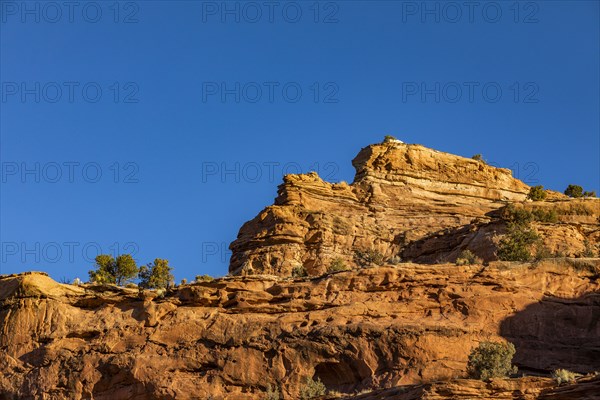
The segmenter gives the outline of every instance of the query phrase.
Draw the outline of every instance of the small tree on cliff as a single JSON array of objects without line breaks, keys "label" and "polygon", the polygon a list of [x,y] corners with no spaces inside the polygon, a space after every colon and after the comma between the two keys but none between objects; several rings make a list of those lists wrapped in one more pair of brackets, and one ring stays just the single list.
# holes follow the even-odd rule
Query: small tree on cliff
[{"label": "small tree on cliff", "polygon": [[515,353],[515,346],[511,343],[481,342],[478,347],[472,350],[468,358],[467,371],[472,378],[486,380],[493,378],[504,377],[517,372],[517,367],[512,365],[512,359]]},{"label": "small tree on cliff", "polygon": [[174,277],[171,273],[173,268],[169,266],[168,260],[164,259],[157,259],[152,263],[141,267],[139,271],[140,284],[139,286],[143,288],[165,288],[174,282]]},{"label": "small tree on cliff", "polygon": [[325,386],[318,377],[316,381],[309,377],[307,377],[305,383],[300,389],[300,400],[308,400],[325,395],[327,390]]},{"label": "small tree on cliff", "polygon": [[539,186],[535,186],[531,187],[529,193],[527,197],[532,200],[535,201],[540,201],[544,200],[547,196],[547,194],[542,185],[537,185]]},{"label": "small tree on cliff", "polygon": [[566,195],[573,198],[578,198],[583,196],[583,189],[581,186],[577,185],[570,184],[565,190],[564,193]]},{"label": "small tree on cliff", "polygon": [[103,284],[115,284],[121,286],[134,278],[137,274],[139,270],[133,257],[129,254],[125,254],[118,256],[116,260],[110,255],[103,254],[97,256],[95,259],[95,265],[96,269],[89,271],[90,280],[96,283]]}]

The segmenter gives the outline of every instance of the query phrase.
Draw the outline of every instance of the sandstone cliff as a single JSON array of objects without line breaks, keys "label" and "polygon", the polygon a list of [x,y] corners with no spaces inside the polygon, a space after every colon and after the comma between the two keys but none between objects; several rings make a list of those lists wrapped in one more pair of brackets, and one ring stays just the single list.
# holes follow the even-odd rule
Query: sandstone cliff
[{"label": "sandstone cliff", "polygon": [[[177,287],[161,299],[154,293],[114,287],[61,285],[40,272],[0,277],[0,399],[262,399],[267,385],[279,386],[285,399],[298,399],[298,391],[306,377],[320,378],[329,389],[345,394],[375,389],[359,399],[536,398],[559,389],[550,379],[496,382],[456,381],[432,384],[426,382],[464,378],[468,352],[481,340],[510,340],[517,348],[515,361],[523,373],[547,373],[559,367],[585,374],[600,369],[600,261],[560,259],[533,264],[493,263],[487,267],[473,266],[403,264],[342,272],[314,278],[290,279],[265,276],[233,277]],[[587,396],[599,387],[593,382],[576,388]],[[519,398],[518,389],[529,395]]]},{"label": "sandstone cliff", "polygon": [[[511,170],[493,167],[479,161],[433,150],[422,146],[396,143],[382,143],[363,148],[353,161],[357,176],[352,184],[323,182],[316,173],[286,176],[274,204],[241,227],[237,238],[231,245],[230,274],[274,274],[289,277],[295,267],[302,266],[312,275],[318,275],[326,271],[332,260],[339,258],[349,265],[355,265],[355,251],[374,250],[384,255],[386,259],[428,263],[453,262],[462,250],[469,249],[486,261],[497,260],[495,252],[499,237],[505,230],[505,223],[499,218],[500,210],[510,202],[532,207],[525,199],[530,187],[512,177]],[[536,207],[554,208],[559,213],[559,222],[535,224],[549,251],[568,256],[578,256],[584,250],[586,241],[595,245],[600,241],[599,221],[600,213],[600,199],[577,200],[552,192],[547,202],[536,202]]]},{"label": "sandstone cliff", "polygon": [[[386,143],[366,147],[352,160],[357,173],[353,184],[324,182],[315,174],[286,176],[274,203],[241,228],[237,239],[232,243],[231,276],[213,281],[179,286],[158,297],[156,292],[110,286],[58,284],[41,272],[0,277],[0,399],[205,399],[263,400],[268,386],[279,388],[283,399],[296,399],[306,378],[319,378],[333,394],[323,398],[412,400],[417,399],[598,399],[600,383],[600,333],[600,259],[588,256],[598,252],[600,207],[599,199],[570,199],[552,192],[546,201],[527,201],[528,186],[512,177],[510,171],[416,145]],[[509,217],[524,210],[553,218],[539,218],[531,224],[554,257],[531,263],[497,262],[497,242],[505,234]],[[524,377],[486,382],[465,379],[468,353],[481,341],[509,341],[517,347],[514,360]],[[559,367],[587,375],[572,384],[559,386],[547,375]],[[484,265],[458,266],[452,263],[465,248],[484,259]],[[355,256],[361,251],[373,251],[382,256],[380,266],[360,265]],[[350,270],[326,273],[333,260],[341,261]],[[300,266],[311,275],[303,278],[289,278]]]}]

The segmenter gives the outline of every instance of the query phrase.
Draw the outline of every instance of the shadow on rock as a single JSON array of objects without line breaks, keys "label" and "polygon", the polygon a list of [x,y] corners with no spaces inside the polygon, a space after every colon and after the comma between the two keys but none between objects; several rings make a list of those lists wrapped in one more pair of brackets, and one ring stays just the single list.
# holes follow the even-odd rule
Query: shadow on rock
[{"label": "shadow on rock", "polygon": [[523,372],[533,372],[546,373],[561,368],[580,373],[587,373],[600,369],[600,293],[589,293],[578,298],[568,299],[553,297],[546,297],[539,302],[529,306],[522,311],[506,319],[501,323],[500,334],[516,346],[516,354],[513,361]]}]

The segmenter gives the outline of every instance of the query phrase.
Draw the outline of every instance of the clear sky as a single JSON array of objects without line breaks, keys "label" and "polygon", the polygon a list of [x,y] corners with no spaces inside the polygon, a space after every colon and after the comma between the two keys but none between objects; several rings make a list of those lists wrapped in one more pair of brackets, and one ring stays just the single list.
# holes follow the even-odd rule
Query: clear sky
[{"label": "clear sky", "polygon": [[283,174],[316,170],[329,181],[353,180],[351,160],[361,148],[391,134],[402,140],[469,157],[480,152],[489,163],[510,168],[523,181],[561,191],[571,182],[599,192],[599,24],[599,1],[467,2],[355,1],[247,2],[163,1],[29,2],[1,0],[0,9],[1,239],[1,274],[43,269],[56,279],[86,278],[96,253],[132,253],[141,265],[158,258],[169,258],[178,280],[199,274],[226,275],[229,243],[236,237],[239,227],[272,202]]}]

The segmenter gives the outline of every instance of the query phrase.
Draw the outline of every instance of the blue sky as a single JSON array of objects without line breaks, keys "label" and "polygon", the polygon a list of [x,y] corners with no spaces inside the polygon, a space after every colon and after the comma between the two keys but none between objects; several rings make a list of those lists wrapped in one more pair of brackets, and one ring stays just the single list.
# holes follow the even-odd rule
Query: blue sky
[{"label": "blue sky", "polygon": [[478,152],[495,165],[511,168],[524,182],[562,191],[571,182],[599,192],[600,149],[599,130],[599,5],[598,1],[478,2],[345,1],[329,2],[214,2],[192,1],[82,2],[72,8],[61,2],[18,2],[1,0],[0,5],[0,113],[2,178],[0,196],[1,274],[43,269],[56,279],[86,277],[96,253],[132,252],[141,265],[158,258],[169,258],[178,280],[199,274],[226,275],[229,243],[236,237],[239,227],[273,201],[283,173],[318,171],[329,181],[353,180],[351,160],[361,148],[391,134],[402,140],[469,157]]}]

